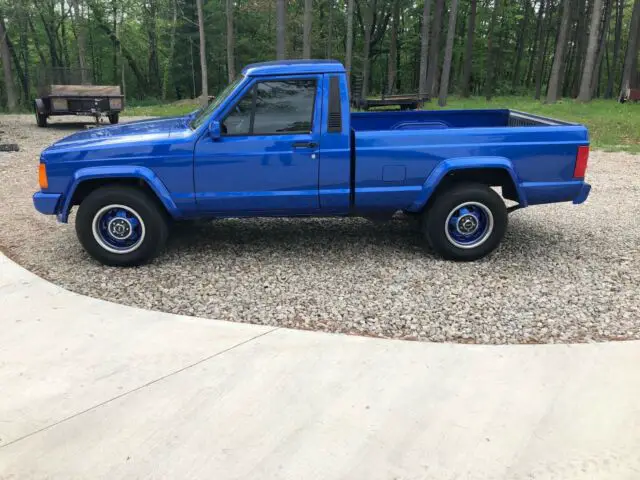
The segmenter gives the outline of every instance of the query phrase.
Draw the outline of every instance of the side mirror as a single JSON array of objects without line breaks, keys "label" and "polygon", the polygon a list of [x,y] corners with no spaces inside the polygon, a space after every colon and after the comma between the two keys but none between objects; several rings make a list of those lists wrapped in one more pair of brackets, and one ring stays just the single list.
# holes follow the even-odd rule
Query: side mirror
[{"label": "side mirror", "polygon": [[221,138],[221,131],[220,122],[216,120],[214,120],[209,123],[209,127],[208,132],[211,139],[215,141]]}]

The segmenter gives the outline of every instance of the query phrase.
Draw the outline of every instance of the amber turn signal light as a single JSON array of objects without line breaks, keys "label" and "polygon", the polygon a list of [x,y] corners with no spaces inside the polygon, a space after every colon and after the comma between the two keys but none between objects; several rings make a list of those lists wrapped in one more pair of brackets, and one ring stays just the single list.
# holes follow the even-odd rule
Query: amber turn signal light
[{"label": "amber turn signal light", "polygon": [[48,181],[46,169],[46,165],[40,162],[39,167],[39,185],[41,189],[47,189],[48,187]]}]

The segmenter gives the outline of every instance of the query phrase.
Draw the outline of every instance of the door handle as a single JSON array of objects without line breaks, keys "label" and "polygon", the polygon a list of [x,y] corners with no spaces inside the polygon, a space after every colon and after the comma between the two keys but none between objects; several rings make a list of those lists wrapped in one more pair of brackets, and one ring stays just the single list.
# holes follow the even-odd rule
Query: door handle
[{"label": "door handle", "polygon": [[294,142],[292,145],[293,148],[315,148],[319,145],[315,142]]}]

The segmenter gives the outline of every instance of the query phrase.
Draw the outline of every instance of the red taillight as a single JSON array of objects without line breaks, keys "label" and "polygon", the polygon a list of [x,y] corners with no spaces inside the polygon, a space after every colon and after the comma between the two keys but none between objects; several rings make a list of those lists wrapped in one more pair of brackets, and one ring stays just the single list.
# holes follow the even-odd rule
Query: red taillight
[{"label": "red taillight", "polygon": [[585,175],[588,163],[589,151],[589,146],[579,146],[576,158],[576,162],[573,177],[583,179]]}]

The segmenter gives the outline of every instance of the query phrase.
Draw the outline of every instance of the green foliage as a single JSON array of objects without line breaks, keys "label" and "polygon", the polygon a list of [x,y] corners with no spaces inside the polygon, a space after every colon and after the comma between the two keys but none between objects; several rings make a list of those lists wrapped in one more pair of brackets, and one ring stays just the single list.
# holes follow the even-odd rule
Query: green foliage
[{"label": "green foliage", "polygon": [[[164,91],[168,101],[197,97],[201,91],[198,24],[195,0],[0,0],[0,15],[6,26],[12,54],[13,82],[23,106],[30,105],[37,92],[38,74],[47,67],[76,67],[79,62],[79,31],[86,31],[86,63],[96,84],[119,84],[125,87],[128,102],[162,98]],[[478,95],[484,92],[487,80],[488,46],[491,35],[496,61],[492,92],[496,95],[533,95],[537,75],[541,78],[543,95],[552,65],[560,11],[560,0],[546,0],[541,31],[536,28],[541,0],[477,0],[477,13],[472,55],[471,94]],[[271,0],[234,0],[235,70],[249,63],[275,59],[275,2]],[[390,10],[390,2],[355,0],[353,71],[357,75],[363,70],[364,30],[361,13],[367,4],[374,9],[375,32],[382,33],[371,45],[370,93],[377,94],[386,90],[390,37],[385,17]],[[400,2],[398,90],[404,92],[416,92],[418,84],[423,1],[391,0]],[[312,56],[320,58],[330,57],[344,61],[346,39],[346,0],[315,0],[311,38]],[[215,94],[227,84],[226,17],[225,0],[204,0],[205,28],[209,91]],[[626,0],[622,23],[620,49],[617,62],[613,62],[616,7],[623,0],[607,0],[613,5],[606,46],[606,55],[598,75],[597,96],[604,97],[609,76],[614,80],[614,96],[619,86],[633,3]],[[460,92],[472,0],[460,0],[449,91]],[[302,51],[303,0],[288,0],[287,5],[287,57],[300,58]],[[579,15],[572,15],[563,83],[565,95],[572,95],[572,86],[580,76],[581,54],[572,45],[586,33],[578,31]],[[440,45],[444,48],[450,0],[445,0]],[[0,110],[6,104],[6,80],[0,75]],[[489,32],[492,14],[500,6],[494,32]],[[80,7],[80,15],[76,16],[72,7],[76,1]],[[574,0],[576,8],[589,0]]]},{"label": "green foliage", "polygon": [[554,104],[546,104],[527,97],[507,96],[509,97],[495,97],[489,102],[480,97],[462,98],[450,98],[447,108],[458,109],[507,108],[583,124],[589,128],[590,138],[593,147],[609,151],[626,151],[640,153],[640,103],[621,103],[611,100],[596,99],[588,103],[582,103],[567,99],[562,100]]}]

